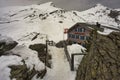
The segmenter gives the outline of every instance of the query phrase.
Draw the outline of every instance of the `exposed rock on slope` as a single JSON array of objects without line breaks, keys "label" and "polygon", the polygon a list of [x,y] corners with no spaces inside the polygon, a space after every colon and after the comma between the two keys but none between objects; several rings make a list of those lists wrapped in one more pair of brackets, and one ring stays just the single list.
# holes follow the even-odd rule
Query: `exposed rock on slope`
[{"label": "exposed rock on slope", "polygon": [[90,48],[87,55],[85,56],[84,57],[78,69],[76,80],[119,80],[120,78],[120,50],[120,32],[114,32],[112,33],[107,36],[99,35],[99,33],[95,39],[95,35],[96,36],[95,34],[93,40],[91,40],[91,43]]},{"label": "exposed rock on slope", "polygon": [[30,45],[29,48],[38,52],[38,56],[40,60],[44,63],[45,63],[45,56],[46,58],[46,63],[47,61],[46,66],[51,67],[50,61],[51,57],[52,56],[45,52],[47,51],[44,49],[46,49],[46,45],[44,44],[33,44],[35,45]]},{"label": "exposed rock on slope", "polygon": [[10,66],[9,66],[11,69],[11,73],[10,77],[11,79],[15,78],[17,80],[32,80],[33,77],[36,76],[36,78],[43,78],[45,76],[46,72],[46,70],[45,69],[41,71],[37,71],[33,68],[32,70],[29,70],[26,65],[25,63],[24,65]]},{"label": "exposed rock on slope", "polygon": [[[25,46],[20,45],[16,45],[19,44],[11,38],[5,36],[1,36],[0,34],[0,65],[1,63],[0,70],[0,80],[8,80],[12,79],[19,80],[31,80],[42,79],[45,75],[47,71],[45,68],[43,63],[39,60],[37,52],[34,51]],[[39,47],[41,51],[45,51],[44,50],[45,45],[40,46],[39,44],[37,47],[39,46],[41,47]],[[36,46],[32,46],[35,48],[36,49]],[[33,79],[34,78],[36,79]]]},{"label": "exposed rock on slope", "polygon": [[12,40],[11,38],[3,36],[0,35],[0,56],[5,54],[5,52],[10,50],[14,48],[18,43],[17,42]]}]

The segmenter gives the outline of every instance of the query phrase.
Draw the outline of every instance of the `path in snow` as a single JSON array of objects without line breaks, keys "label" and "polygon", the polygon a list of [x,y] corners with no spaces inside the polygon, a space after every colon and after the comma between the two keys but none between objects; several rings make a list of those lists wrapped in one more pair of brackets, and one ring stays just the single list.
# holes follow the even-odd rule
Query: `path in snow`
[{"label": "path in snow", "polygon": [[50,53],[52,56],[52,69],[48,69],[47,72],[46,76],[45,76],[44,80],[75,80],[75,74],[77,73],[73,72],[72,71],[71,73],[69,64],[66,58],[65,57],[64,49],[62,48],[50,47],[49,50],[50,48]]}]

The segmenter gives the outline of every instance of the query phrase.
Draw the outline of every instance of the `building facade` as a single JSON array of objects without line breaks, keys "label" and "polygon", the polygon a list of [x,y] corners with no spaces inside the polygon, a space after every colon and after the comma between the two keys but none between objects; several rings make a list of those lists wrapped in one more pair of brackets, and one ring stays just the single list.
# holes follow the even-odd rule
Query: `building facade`
[{"label": "building facade", "polygon": [[68,40],[67,38],[67,40],[72,42],[73,43],[85,44],[85,42],[88,38],[89,40],[90,34],[90,33],[92,30],[89,25],[88,25],[84,23],[78,23],[76,24],[69,29],[67,33]]}]

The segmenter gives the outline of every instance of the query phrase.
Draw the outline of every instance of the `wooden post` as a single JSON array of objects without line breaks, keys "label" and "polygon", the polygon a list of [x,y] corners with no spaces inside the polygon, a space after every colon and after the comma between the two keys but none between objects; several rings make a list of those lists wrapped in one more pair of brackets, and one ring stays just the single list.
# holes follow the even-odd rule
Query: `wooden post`
[{"label": "wooden post", "polygon": [[53,41],[46,40],[46,48],[45,61],[45,70],[47,66],[47,62],[48,50],[48,45],[53,45]]},{"label": "wooden post", "polygon": [[48,48],[48,40],[46,40],[46,49],[45,60],[45,70],[47,65],[47,60]]},{"label": "wooden post", "polygon": [[74,71],[74,54],[71,54],[71,59],[72,57],[71,62],[71,71]]}]

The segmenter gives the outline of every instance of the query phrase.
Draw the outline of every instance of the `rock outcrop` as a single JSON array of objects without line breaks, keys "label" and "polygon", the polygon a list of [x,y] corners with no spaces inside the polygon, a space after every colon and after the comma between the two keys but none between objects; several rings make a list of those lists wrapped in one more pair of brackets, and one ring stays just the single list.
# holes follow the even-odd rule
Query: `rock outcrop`
[{"label": "rock outcrop", "polygon": [[112,32],[112,33],[106,36],[98,34],[94,34],[92,40],[90,41],[90,45],[88,50],[88,54],[85,56],[84,56],[83,60],[82,60],[77,72],[77,75],[76,80],[120,80],[120,32]]},{"label": "rock outcrop", "polygon": [[[27,55],[25,53],[24,55],[24,59],[23,57],[23,56],[22,56],[18,54],[17,53],[21,52],[19,51],[15,53],[13,53],[14,51],[12,52],[11,50],[16,48],[18,43],[18,42],[15,41],[11,38],[5,36],[1,36],[0,34],[0,57],[4,56],[8,57],[6,56],[13,56],[11,55],[16,56],[18,56],[22,58],[22,60],[20,61],[24,64],[16,65],[15,64],[13,61],[14,64],[9,63],[9,61],[5,61],[6,63],[3,64],[2,66],[2,68],[4,64],[4,66],[5,67],[5,66],[8,62],[9,65],[7,67],[10,68],[10,80],[15,80],[13,79],[18,80],[33,80],[33,78],[37,79],[41,79],[45,76],[47,71],[46,69],[36,70],[35,65],[36,64],[33,64],[33,68],[28,67],[26,61],[25,63],[25,59],[28,59]],[[45,55],[45,50],[44,50],[46,46],[43,44],[36,44],[34,45],[30,45],[30,47],[32,50],[36,50],[38,52],[38,56],[41,60]],[[3,69],[4,72],[6,69],[6,68],[4,68]],[[5,75],[7,74],[2,73]],[[18,49],[20,48],[21,50],[20,46]],[[16,57],[15,60],[17,60]],[[23,45],[22,47],[24,48]],[[8,60],[10,59],[5,59]],[[38,62],[37,64],[39,65]],[[27,58],[25,58],[26,56]],[[4,62],[4,60],[2,61]],[[8,70],[7,72],[9,72]]]},{"label": "rock outcrop", "polygon": [[8,66],[11,68],[11,73],[10,78],[13,79],[15,78],[17,80],[32,80],[33,77],[36,76],[36,78],[42,79],[45,75],[46,73],[46,69],[45,69],[41,71],[36,71],[34,68],[31,70],[27,68],[26,64],[22,65],[12,66]]},{"label": "rock outcrop", "polygon": [[5,52],[10,50],[14,48],[15,47],[17,46],[15,45],[19,44],[17,42],[12,40],[11,38],[5,36],[1,36],[0,34],[0,56],[5,55],[7,54]]},{"label": "rock outcrop", "polygon": [[[35,45],[30,45],[29,48],[38,52],[38,56],[41,61],[46,64],[47,67],[51,68],[51,62],[50,64],[51,56],[51,55],[47,53],[46,52],[46,45],[44,44],[33,44]],[[46,59],[45,60],[45,58],[46,58]]]}]

